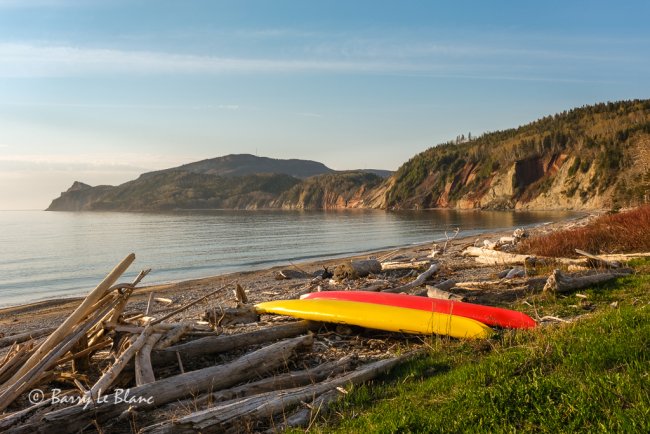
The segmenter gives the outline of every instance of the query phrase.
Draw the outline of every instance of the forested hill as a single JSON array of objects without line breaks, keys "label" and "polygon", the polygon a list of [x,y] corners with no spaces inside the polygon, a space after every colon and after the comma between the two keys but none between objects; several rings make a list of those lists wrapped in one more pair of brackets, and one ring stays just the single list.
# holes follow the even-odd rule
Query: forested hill
[{"label": "forested hill", "polygon": [[415,156],[401,166],[397,172],[385,179],[389,172],[376,170],[337,172],[318,162],[302,160],[278,160],[250,155],[232,155],[196,162],[170,169],[143,174],[137,179],[118,186],[91,186],[78,182],[50,204],[49,210],[98,210],[149,211],[179,209],[209,209],[224,208],[247,209],[272,208],[311,209],[352,208],[416,209],[447,207],[456,208],[518,209],[607,209],[650,202],[650,100],[636,100],[586,106],[543,118],[524,126],[503,131],[487,133],[471,140],[437,145]]},{"label": "forested hill", "polygon": [[586,106],[543,118],[527,125],[503,131],[488,133],[465,143],[448,143],[433,147],[415,156],[402,165],[385,186],[384,207],[395,209],[446,207],[469,208],[587,209],[632,205],[650,201],[650,100],[635,100]]},{"label": "forested hill", "polygon": [[117,186],[91,186],[81,182],[76,182],[58,198],[53,200],[48,209],[54,211],[154,211],[184,209],[245,209],[278,208],[321,209],[355,207],[367,207],[364,198],[369,189],[378,187],[391,172],[379,170],[341,172],[332,170],[321,163],[305,160],[282,160],[245,155],[230,155],[188,164],[170,169],[146,173],[136,179]]}]

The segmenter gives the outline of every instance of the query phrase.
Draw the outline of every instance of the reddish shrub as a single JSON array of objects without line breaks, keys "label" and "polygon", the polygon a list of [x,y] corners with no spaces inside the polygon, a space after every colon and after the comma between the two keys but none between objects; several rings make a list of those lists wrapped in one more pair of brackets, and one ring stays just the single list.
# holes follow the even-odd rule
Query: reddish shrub
[{"label": "reddish shrub", "polygon": [[575,249],[581,249],[596,254],[650,251],[650,205],[645,205],[632,210],[614,214],[603,215],[584,227],[558,231],[545,235],[533,237],[523,241],[518,249],[523,252],[544,256],[559,257],[576,257]]}]

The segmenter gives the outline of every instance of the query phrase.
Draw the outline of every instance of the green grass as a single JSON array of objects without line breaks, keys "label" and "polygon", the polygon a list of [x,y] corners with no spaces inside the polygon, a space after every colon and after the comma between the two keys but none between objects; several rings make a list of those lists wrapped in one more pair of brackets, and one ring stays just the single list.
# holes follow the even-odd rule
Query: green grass
[{"label": "green grass", "polygon": [[578,299],[573,295],[559,298],[544,296],[532,303],[538,311],[565,317],[583,314],[579,321],[542,327],[532,331],[506,331],[490,341],[466,342],[443,339],[432,340],[429,354],[398,368],[381,382],[357,388],[345,400],[333,405],[326,419],[311,427],[316,432],[650,432],[650,275],[645,273],[650,264],[647,260],[633,264],[645,272],[581,292],[590,304],[587,315],[585,309],[573,307]]}]

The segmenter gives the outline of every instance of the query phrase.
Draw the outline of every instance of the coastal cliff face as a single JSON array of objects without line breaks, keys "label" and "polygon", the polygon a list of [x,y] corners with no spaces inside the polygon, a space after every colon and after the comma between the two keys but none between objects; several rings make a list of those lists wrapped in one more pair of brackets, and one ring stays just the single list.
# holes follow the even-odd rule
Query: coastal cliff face
[{"label": "coastal cliff face", "polygon": [[650,202],[650,99],[587,106],[547,117],[519,128],[485,134],[468,142],[440,144],[413,157],[387,178],[376,175],[389,175],[383,170],[336,172],[317,162],[300,160],[277,160],[249,155],[233,155],[197,162],[171,169],[143,174],[137,179],[115,187],[105,186],[92,187],[78,182],[52,202],[48,210],[94,210],[149,211],[179,209],[327,209],[354,208],[405,209],[450,208],[515,209],[558,209],[585,210],[637,205]]},{"label": "coastal cliff face", "polygon": [[102,197],[108,192],[115,188],[111,186],[98,186],[92,187],[76,180],[71,187],[66,191],[61,193],[60,197],[53,200],[47,210],[54,211],[79,211],[87,209],[96,201]]},{"label": "coastal cliff face", "polygon": [[448,143],[431,148],[415,156],[401,167],[394,176],[393,183],[387,188],[385,207],[392,209],[415,209],[440,207],[504,209],[563,209],[584,210],[636,205],[650,202],[650,100],[601,104],[580,108],[545,118],[520,128],[487,134],[465,143]]}]

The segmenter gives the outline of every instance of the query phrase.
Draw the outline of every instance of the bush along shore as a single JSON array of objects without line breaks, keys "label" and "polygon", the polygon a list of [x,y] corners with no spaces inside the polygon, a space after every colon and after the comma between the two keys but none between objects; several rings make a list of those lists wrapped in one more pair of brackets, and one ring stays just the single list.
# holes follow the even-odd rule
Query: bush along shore
[{"label": "bush along shore", "polygon": [[[648,431],[649,354],[650,246],[635,244],[633,252],[622,236],[615,249],[572,246],[573,252],[557,257],[531,253],[534,243],[548,245],[558,231],[593,230],[609,218],[635,220],[643,208],[614,216],[592,217],[511,233],[490,234],[483,240],[457,239],[450,233],[442,242],[378,253],[368,257],[331,260],[152,287],[140,286],[148,271],[144,270],[134,282],[116,283],[135,257],[129,254],[86,298],[59,305],[17,307],[0,311],[3,334],[0,338],[0,431],[23,433],[56,431],[119,432],[275,432],[298,427],[320,432],[555,431]],[[517,311],[534,318],[537,328],[525,329],[495,328],[487,339],[457,339],[442,335],[402,333],[357,327],[354,320],[344,324],[299,320],[262,311],[258,304],[273,300],[298,299],[300,295],[331,290],[406,293],[414,299],[454,303],[467,302]],[[625,231],[626,225],[617,220],[608,232]]]}]

